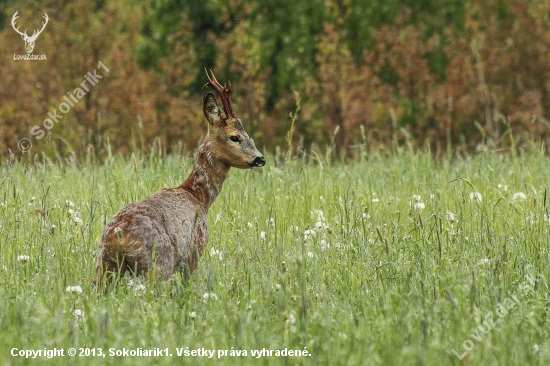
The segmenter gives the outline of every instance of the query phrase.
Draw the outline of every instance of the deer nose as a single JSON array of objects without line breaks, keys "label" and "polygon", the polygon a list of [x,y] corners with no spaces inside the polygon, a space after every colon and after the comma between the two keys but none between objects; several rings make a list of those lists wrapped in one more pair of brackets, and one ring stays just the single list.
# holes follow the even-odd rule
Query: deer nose
[{"label": "deer nose", "polygon": [[252,163],[250,165],[254,167],[261,167],[265,165],[266,163],[266,159],[262,156],[258,157],[256,157]]}]

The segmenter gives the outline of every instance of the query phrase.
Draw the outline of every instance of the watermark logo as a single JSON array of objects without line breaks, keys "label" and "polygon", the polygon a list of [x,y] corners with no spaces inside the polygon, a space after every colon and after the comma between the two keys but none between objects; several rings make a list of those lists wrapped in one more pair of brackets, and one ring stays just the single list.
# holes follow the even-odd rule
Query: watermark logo
[{"label": "watermark logo", "polygon": [[[518,294],[514,293],[500,303],[498,303],[495,311],[489,311],[483,318],[483,322],[476,328],[472,330],[470,337],[463,342],[462,347],[459,351],[452,349],[452,353],[460,360],[467,356],[470,351],[474,348],[476,342],[481,342],[487,338],[489,332],[496,328],[498,324],[504,321],[507,315],[522,304],[522,300],[526,300],[527,295],[534,293],[535,289],[535,279],[525,274],[525,280],[518,287]],[[544,279],[540,274],[540,278]]]},{"label": "watermark logo", "polygon": [[32,52],[33,52],[36,40],[45,28],[48,22],[49,18],[45,12],[43,18],[46,20],[43,23],[42,29],[38,30],[34,30],[33,34],[31,36],[27,35],[27,29],[23,32],[19,31],[19,26],[16,26],[16,21],[19,16],[17,10],[12,18],[11,24],[13,28],[17,33],[21,35],[25,43],[25,47],[27,55],[14,55],[14,60],[42,60],[46,59],[45,55],[33,55]]}]

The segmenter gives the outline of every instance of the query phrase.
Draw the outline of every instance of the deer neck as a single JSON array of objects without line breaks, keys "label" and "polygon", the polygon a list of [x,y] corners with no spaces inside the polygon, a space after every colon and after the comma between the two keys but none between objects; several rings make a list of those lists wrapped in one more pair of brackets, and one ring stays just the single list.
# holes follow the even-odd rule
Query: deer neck
[{"label": "deer neck", "polygon": [[207,212],[214,202],[221,190],[223,183],[228,176],[230,166],[223,163],[212,158],[210,151],[211,143],[208,134],[199,148],[197,158],[192,171],[188,177],[180,187],[189,192],[198,200]]}]

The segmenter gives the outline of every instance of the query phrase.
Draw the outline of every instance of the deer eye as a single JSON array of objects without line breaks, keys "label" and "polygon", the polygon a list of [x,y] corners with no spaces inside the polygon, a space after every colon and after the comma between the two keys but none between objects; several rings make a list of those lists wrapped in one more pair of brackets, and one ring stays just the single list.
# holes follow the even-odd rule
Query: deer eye
[{"label": "deer eye", "polygon": [[239,137],[235,136],[230,136],[229,139],[233,142],[239,143],[240,141]]}]

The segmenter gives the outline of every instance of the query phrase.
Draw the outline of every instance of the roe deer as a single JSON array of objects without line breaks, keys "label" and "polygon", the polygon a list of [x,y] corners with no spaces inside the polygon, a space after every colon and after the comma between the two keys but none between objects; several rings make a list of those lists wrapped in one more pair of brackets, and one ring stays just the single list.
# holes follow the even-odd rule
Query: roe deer
[{"label": "roe deer", "polygon": [[197,266],[198,259],[203,253],[208,241],[208,235],[206,214],[220,192],[231,167],[242,168],[262,167],[267,162],[244,130],[241,121],[235,117],[230,98],[231,87],[221,86],[211,71],[209,75],[207,70],[208,85],[214,88],[222,100],[223,112],[212,93],[205,93],[203,100],[203,111],[208,123],[208,132],[198,151],[198,155],[192,171],[186,180],[179,187],[163,189],[136,203],[130,204],[120,210],[107,224],[100,239],[95,281],[100,286],[104,279],[108,280],[115,274],[123,275],[128,269],[136,275],[147,275],[152,269],[162,278],[166,280],[176,271],[183,271],[186,278],[192,273]]}]

